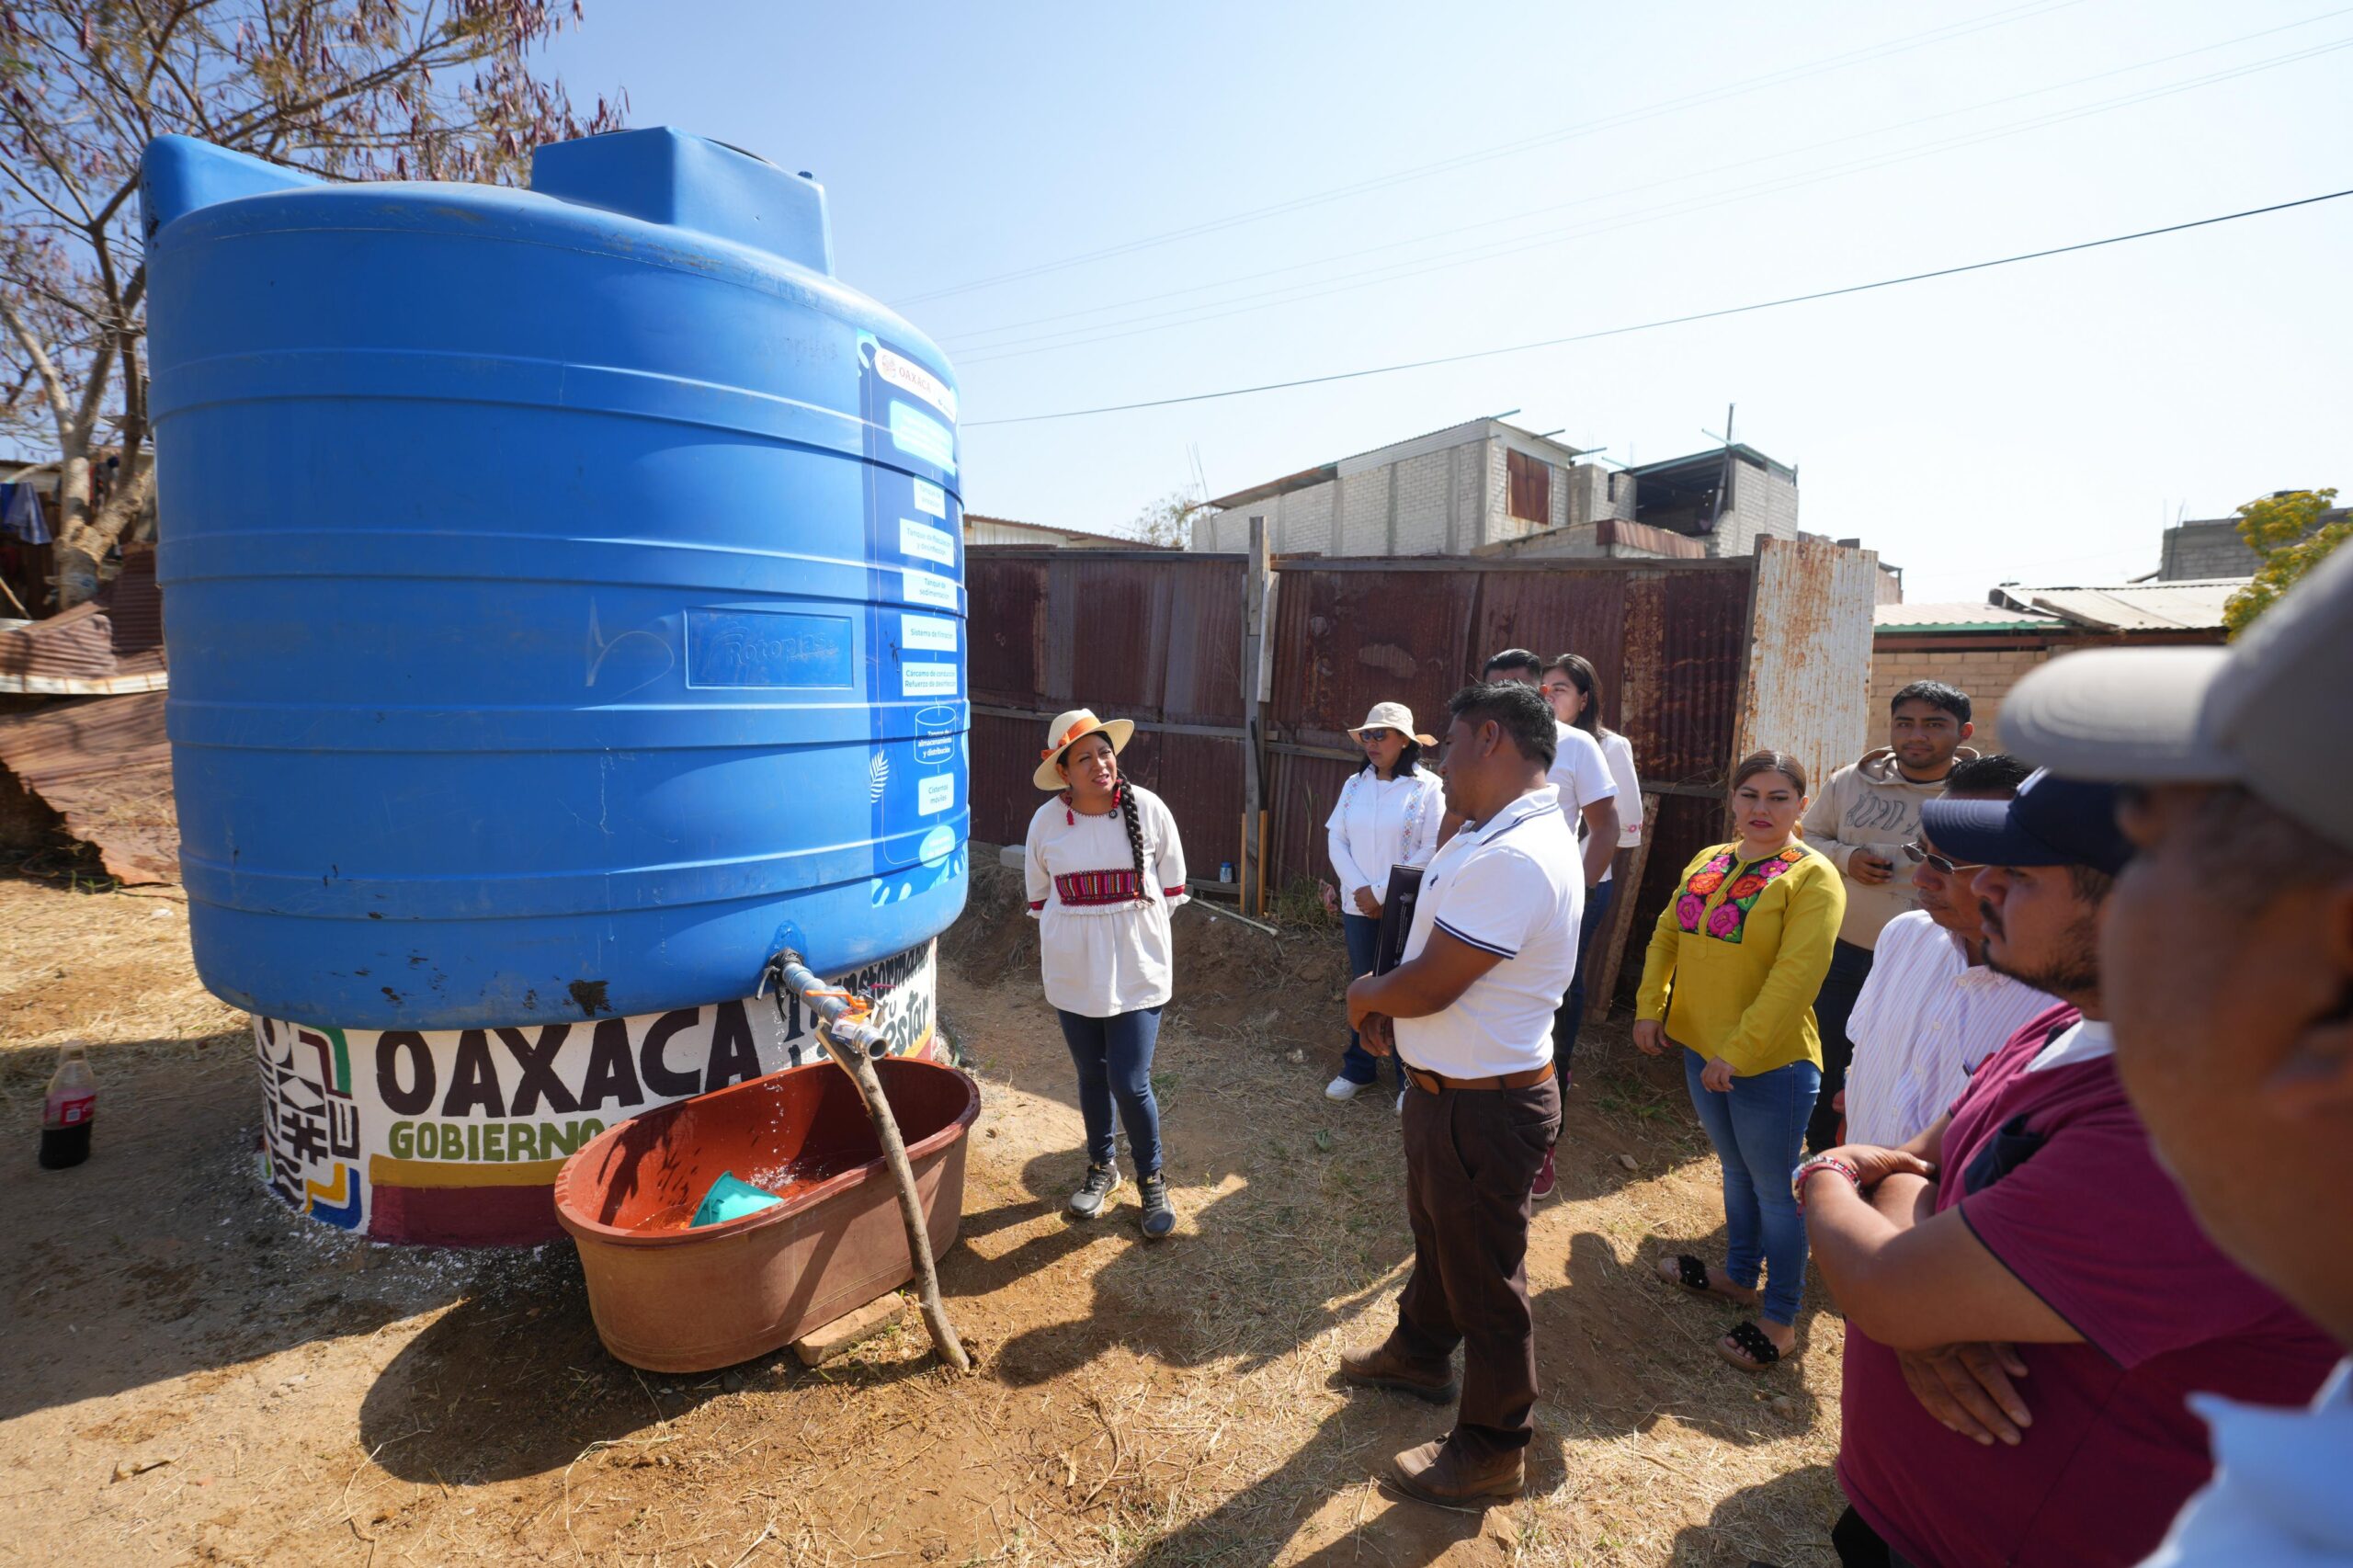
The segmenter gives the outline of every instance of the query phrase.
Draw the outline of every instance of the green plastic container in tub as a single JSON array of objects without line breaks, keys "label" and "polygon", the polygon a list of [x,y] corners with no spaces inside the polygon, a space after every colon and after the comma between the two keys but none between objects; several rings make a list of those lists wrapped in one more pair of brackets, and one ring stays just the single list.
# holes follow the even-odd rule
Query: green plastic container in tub
[{"label": "green plastic container in tub", "polygon": [[[793,1068],[653,1110],[606,1131],[567,1159],[554,1185],[556,1216],[578,1246],[598,1336],[618,1359],[653,1371],[681,1372],[716,1369],[765,1354],[904,1284],[915,1277],[894,1186],[856,1084],[828,1062]],[[961,1216],[968,1133],[980,1110],[977,1085],[961,1070],[895,1056],[874,1063],[910,1156],[935,1256],[953,1243]],[[784,1200],[721,1223],[691,1227],[697,1207],[720,1176],[728,1173]]]}]

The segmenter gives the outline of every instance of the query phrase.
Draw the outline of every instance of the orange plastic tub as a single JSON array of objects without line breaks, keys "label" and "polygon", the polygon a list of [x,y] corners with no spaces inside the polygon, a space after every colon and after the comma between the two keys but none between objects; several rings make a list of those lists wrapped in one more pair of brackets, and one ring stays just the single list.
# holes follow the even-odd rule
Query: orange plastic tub
[{"label": "orange plastic tub", "polygon": [[[908,1282],[915,1275],[892,1178],[855,1083],[831,1062],[793,1068],[655,1109],[606,1131],[566,1159],[553,1187],[557,1218],[578,1245],[598,1336],[616,1358],[645,1369],[678,1373],[720,1368],[767,1353]],[[935,1256],[953,1243],[961,1217],[968,1131],[980,1109],[977,1085],[961,1070],[894,1056],[874,1063],[910,1154]],[[713,1180],[725,1172],[780,1194],[785,1201],[720,1224],[689,1230],[687,1222]]]}]

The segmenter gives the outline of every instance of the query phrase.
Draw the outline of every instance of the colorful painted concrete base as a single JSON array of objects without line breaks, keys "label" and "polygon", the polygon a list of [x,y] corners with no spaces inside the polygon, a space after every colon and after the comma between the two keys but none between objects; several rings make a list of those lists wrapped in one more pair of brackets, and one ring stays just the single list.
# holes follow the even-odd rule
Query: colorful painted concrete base
[{"label": "colorful painted concrete base", "polygon": [[[345,1029],[256,1017],[255,1037],[264,1095],[262,1168],[268,1188],[301,1213],[381,1242],[450,1245],[529,1244],[560,1235],[550,1191],[564,1158],[608,1126],[657,1106],[823,1057],[812,1018],[792,1000],[781,1020],[771,998],[745,998],[657,1014],[503,1028],[434,1031]],[[877,1017],[897,1053],[933,1054],[937,990],[936,946],[931,943],[835,980],[845,990],[879,992]]]}]

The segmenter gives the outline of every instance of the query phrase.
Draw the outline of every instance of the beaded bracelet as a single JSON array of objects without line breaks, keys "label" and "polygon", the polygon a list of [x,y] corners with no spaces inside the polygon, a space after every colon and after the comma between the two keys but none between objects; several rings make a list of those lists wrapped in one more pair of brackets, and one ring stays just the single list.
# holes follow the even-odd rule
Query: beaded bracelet
[{"label": "beaded bracelet", "polygon": [[1863,1185],[1859,1168],[1847,1162],[1825,1154],[1813,1157],[1800,1165],[1792,1176],[1792,1188],[1798,1213],[1802,1216],[1805,1206],[1803,1192],[1806,1181],[1811,1174],[1823,1169],[1836,1170],[1848,1179],[1859,1193]]}]

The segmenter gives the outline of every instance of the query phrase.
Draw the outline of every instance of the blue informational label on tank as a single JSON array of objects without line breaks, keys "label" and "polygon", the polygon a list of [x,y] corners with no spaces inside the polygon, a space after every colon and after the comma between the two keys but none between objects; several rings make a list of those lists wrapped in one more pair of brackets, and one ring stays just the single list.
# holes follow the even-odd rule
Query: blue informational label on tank
[{"label": "blue informational label on tank", "polygon": [[961,508],[952,491],[957,467],[955,391],[904,349],[860,332],[860,396],[866,432],[867,529],[870,567],[867,676],[874,748],[869,783],[878,904],[907,898],[960,868],[962,834],[950,823],[970,807],[961,797],[968,778],[962,619]]},{"label": "blue informational label on tank", "polygon": [[815,688],[855,687],[853,621],[847,618],[778,612],[690,609],[686,614],[687,685],[696,687]]}]

